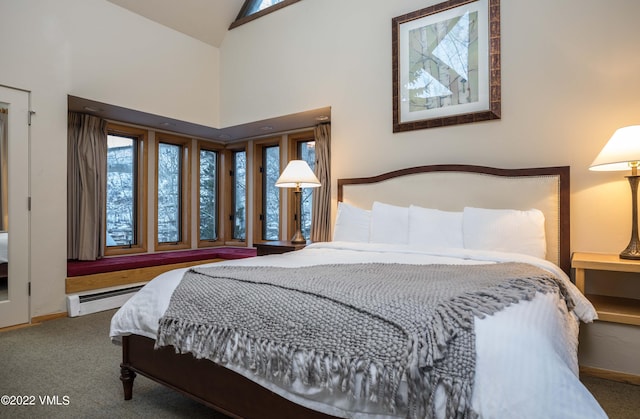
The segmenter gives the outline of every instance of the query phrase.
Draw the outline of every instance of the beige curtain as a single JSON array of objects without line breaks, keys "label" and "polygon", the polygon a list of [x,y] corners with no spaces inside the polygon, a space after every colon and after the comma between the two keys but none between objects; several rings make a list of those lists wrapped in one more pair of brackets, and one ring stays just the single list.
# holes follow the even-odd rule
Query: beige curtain
[{"label": "beige curtain", "polygon": [[314,130],[315,138],[315,153],[316,157],[315,170],[315,174],[321,183],[321,187],[313,189],[312,212],[312,220],[310,237],[313,242],[330,241],[331,219],[331,209],[330,204],[331,200],[330,151],[331,127],[329,123],[324,123],[316,126]]},{"label": "beige curtain", "polygon": [[8,231],[8,109],[0,109],[0,231]]},{"label": "beige curtain", "polygon": [[107,140],[106,121],[94,116],[72,112],[68,113],[68,159],[67,204],[68,218],[67,227],[68,259],[89,260],[94,260],[103,257],[103,237],[105,230],[106,172],[107,148]]}]

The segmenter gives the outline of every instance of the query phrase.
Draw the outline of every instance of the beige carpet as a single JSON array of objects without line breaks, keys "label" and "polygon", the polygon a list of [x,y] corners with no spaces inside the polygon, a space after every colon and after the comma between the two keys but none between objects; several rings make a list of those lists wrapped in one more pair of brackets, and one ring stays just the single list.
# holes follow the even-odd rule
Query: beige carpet
[{"label": "beige carpet", "polygon": [[616,382],[588,376],[582,376],[581,380],[589,390],[597,399],[602,407],[611,419],[636,419],[640,418],[640,386]]},{"label": "beige carpet", "polygon": [[[121,348],[111,343],[108,337],[109,323],[114,311],[110,311],[74,318],[65,318],[46,322],[41,325],[0,333],[0,395],[36,396],[35,405],[25,406],[0,406],[0,418],[166,418],[187,417],[195,419],[215,417],[210,409],[141,376],[137,377],[134,386],[134,400],[123,401],[122,387],[119,377],[119,364],[121,360]],[[52,405],[43,404],[38,397],[47,397],[44,402],[59,402]]]}]

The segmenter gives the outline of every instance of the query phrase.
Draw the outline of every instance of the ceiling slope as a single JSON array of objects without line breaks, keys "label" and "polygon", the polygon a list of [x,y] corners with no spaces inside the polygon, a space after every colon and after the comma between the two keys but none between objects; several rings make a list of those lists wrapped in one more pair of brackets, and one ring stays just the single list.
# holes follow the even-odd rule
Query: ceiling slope
[{"label": "ceiling slope", "polygon": [[151,20],[192,37],[215,47],[219,48],[229,27],[237,16],[245,0],[116,0],[106,0],[112,3]]}]

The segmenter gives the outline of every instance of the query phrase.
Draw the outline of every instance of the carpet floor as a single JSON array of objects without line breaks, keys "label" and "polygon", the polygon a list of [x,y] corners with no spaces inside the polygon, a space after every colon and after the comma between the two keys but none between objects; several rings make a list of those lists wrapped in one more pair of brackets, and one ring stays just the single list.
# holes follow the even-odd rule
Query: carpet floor
[{"label": "carpet floor", "polygon": [[115,311],[106,311],[90,315],[49,321],[39,325],[0,333],[0,395],[35,397],[33,405],[21,406],[0,406],[0,418],[174,418],[178,417],[201,418],[225,418],[225,416],[216,416],[212,410],[192,400],[139,375],[135,380],[133,400],[124,401],[119,374],[119,365],[121,361],[121,348],[111,343],[108,336],[110,320]]},{"label": "carpet floor", "polygon": [[[109,323],[114,310],[80,317],[54,320],[38,325],[0,333],[0,395],[14,395],[13,402],[26,401],[31,405],[13,406],[0,405],[0,418],[138,418],[142,417],[165,418],[187,417],[192,419],[203,418],[225,419],[225,417],[192,400],[139,375],[134,382],[133,400],[124,401],[119,376],[119,365],[121,358],[121,348],[111,343],[108,337]],[[640,387],[584,376],[583,381],[612,419],[640,418]]]}]

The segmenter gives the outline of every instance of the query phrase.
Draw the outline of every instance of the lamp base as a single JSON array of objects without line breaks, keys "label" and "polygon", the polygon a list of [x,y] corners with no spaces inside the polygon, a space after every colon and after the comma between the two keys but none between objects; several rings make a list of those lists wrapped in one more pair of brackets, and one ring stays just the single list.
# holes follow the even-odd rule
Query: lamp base
[{"label": "lamp base", "polygon": [[301,230],[300,221],[300,201],[301,189],[298,185],[294,191],[295,205],[296,210],[295,219],[296,232],[295,233],[291,240],[291,244],[299,244],[306,243],[306,240],[303,235]]},{"label": "lamp base", "polygon": [[622,259],[640,260],[640,243],[636,240],[632,240],[627,247],[627,248],[622,251],[619,256]]},{"label": "lamp base", "polygon": [[635,260],[640,260],[640,253],[630,254],[632,253],[625,253],[623,252],[619,254],[620,259]]},{"label": "lamp base", "polygon": [[637,206],[638,198],[637,199],[638,185],[640,182],[640,176],[636,175],[634,169],[634,174],[630,176],[627,176],[630,184],[632,195],[632,229],[630,241],[627,247],[620,254],[620,259],[625,259],[640,260],[640,241],[638,233],[638,204]]},{"label": "lamp base", "polygon": [[298,229],[293,237],[292,236],[291,243],[294,244],[301,244],[306,243],[306,240],[303,235],[301,231],[301,230]]}]

